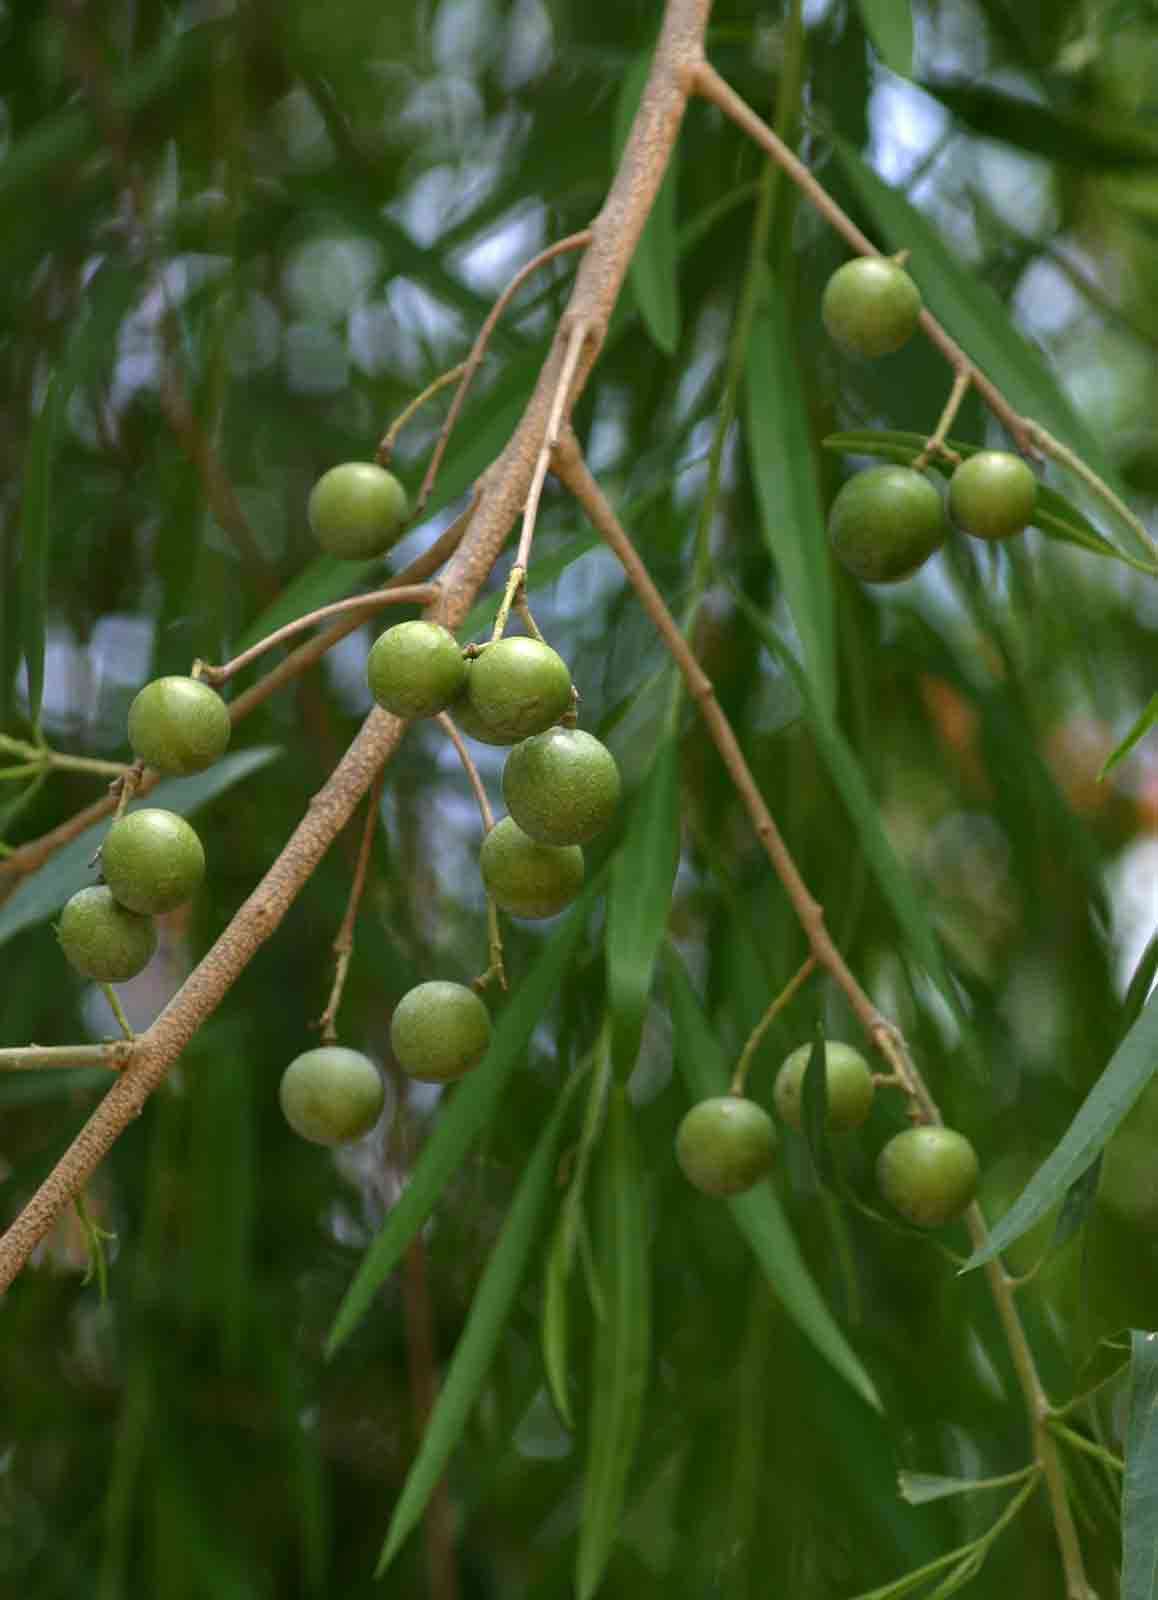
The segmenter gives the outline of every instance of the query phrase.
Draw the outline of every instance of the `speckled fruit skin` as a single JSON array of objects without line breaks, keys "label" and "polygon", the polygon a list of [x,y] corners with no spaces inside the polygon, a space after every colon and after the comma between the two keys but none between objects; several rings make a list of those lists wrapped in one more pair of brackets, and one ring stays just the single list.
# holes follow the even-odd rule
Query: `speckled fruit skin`
[{"label": "speckled fruit skin", "polygon": [[895,262],[865,256],[846,263],[829,277],[822,299],[821,316],[830,337],[846,351],[871,359],[900,349],[916,330],[922,307],[921,293],[912,278]]},{"label": "speckled fruit skin", "polygon": [[431,717],[446,709],[465,685],[466,663],[453,634],[439,624],[423,620],[413,620],[394,625],[378,637],[369,654],[367,672],[371,693],[378,704],[395,715],[407,719]]},{"label": "speckled fruit skin", "polygon": [[559,845],[587,843],[608,825],[615,813],[621,793],[621,782],[614,756],[597,738],[579,729],[553,727],[516,745],[507,759],[502,778],[503,794],[509,813],[528,836],[540,843]]},{"label": "speckled fruit skin", "polygon": [[877,1181],[882,1194],[899,1214],[919,1228],[938,1228],[962,1216],[976,1193],[979,1171],[977,1156],[970,1142],[956,1131],[936,1125],[913,1127],[893,1137],[883,1148],[877,1160]]},{"label": "speckled fruit skin", "polygon": [[205,872],[205,853],[195,829],[180,815],[158,808],[140,808],[113,822],[101,847],[101,869],[107,885],[120,904],[143,915],[167,912],[187,902],[198,889]]},{"label": "speckled fruit skin", "polygon": [[132,702],[128,715],[129,741],[137,758],[164,775],[179,776],[202,771],[218,760],[228,747],[231,731],[229,715],[223,699],[208,685],[193,678],[173,675],[156,679],[143,687]]},{"label": "speckled fruit skin", "polygon": [[[827,1126],[834,1131],[847,1131],[862,1125],[868,1116],[875,1095],[871,1071],[863,1056],[848,1044],[830,1040],[825,1045],[825,1072],[827,1095]],[[780,1119],[799,1131],[802,1127],[803,1111],[802,1094],[804,1078],[812,1048],[811,1044],[804,1044],[786,1057],[777,1075],[773,1095],[774,1104]]]},{"label": "speckled fruit skin", "polygon": [[912,575],[943,542],[947,532],[940,492],[928,478],[908,467],[888,465],[860,471],[841,488],[832,505],[828,524],[830,539],[838,559],[853,575],[868,583],[897,582]]},{"label": "speckled fruit skin", "polygon": [[772,1167],[776,1136],[771,1118],[758,1104],[734,1094],[706,1099],[690,1109],[682,1120],[676,1134],[676,1157],[686,1177],[697,1188],[712,1196],[730,1196],[751,1188]]},{"label": "speckled fruit skin", "polygon": [[572,704],[570,672],[565,662],[551,647],[532,638],[516,636],[489,643],[474,660],[467,679],[471,706],[485,725],[500,735],[519,740],[543,731],[557,721]]},{"label": "speckled fruit skin", "polygon": [[383,1079],[372,1061],[361,1052],[330,1044],[312,1049],[296,1057],[283,1072],[278,1095],[285,1118],[295,1132],[312,1143],[331,1146],[359,1139],[374,1127],[383,1109],[385,1094]]},{"label": "speckled fruit skin", "polygon": [[446,709],[460,732],[482,743],[497,747],[511,746],[519,742],[519,736],[509,736],[491,727],[475,709],[470,698],[470,683],[475,662],[468,659],[466,663],[466,675],[463,688]]},{"label": "speckled fruit skin", "polygon": [[131,979],[147,966],[156,949],[156,932],[151,920],[119,905],[106,885],[84,888],[65,903],[57,930],[59,941],[68,961],[84,976],[95,981],[118,983]]},{"label": "speckled fruit skin", "polygon": [[323,549],[340,559],[365,560],[383,555],[399,540],[410,511],[405,490],[391,473],[371,462],[346,462],[329,469],[314,485],[308,501],[308,518],[315,537]]},{"label": "speckled fruit skin", "polygon": [[505,817],[490,830],[484,839],[480,853],[480,869],[488,892],[499,907],[512,915],[528,919],[543,919],[557,914],[573,900],[582,886],[585,871],[582,850],[577,846],[554,846],[535,842],[509,817]]},{"label": "speckled fruit skin", "polygon": [[458,1080],[480,1063],[490,1045],[491,1021],[484,1001],[471,989],[455,982],[433,980],[415,986],[403,996],[396,1007],[391,1022],[391,1042],[398,1064],[408,1076],[424,1081],[443,1083]]},{"label": "speckled fruit skin", "polygon": [[966,533],[988,540],[1002,539],[1021,532],[1033,519],[1037,498],[1037,481],[1030,467],[1019,456],[1003,451],[981,451],[961,463],[952,474],[949,485],[949,512],[954,523]]}]

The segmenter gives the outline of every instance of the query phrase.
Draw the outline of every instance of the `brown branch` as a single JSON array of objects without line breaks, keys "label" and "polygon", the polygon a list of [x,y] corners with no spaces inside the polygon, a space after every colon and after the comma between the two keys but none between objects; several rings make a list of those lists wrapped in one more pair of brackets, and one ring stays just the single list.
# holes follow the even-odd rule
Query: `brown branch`
[{"label": "brown branch", "polygon": [[[446,570],[434,611],[452,631],[462,624],[525,503],[566,357],[569,328],[583,322],[590,329],[570,399],[573,405],[599,352],[628,266],[670,160],[702,50],[711,0],[669,0],[648,78],[621,160],[578,270],[569,303],[521,420],[503,451],[479,481],[477,501],[467,535]],[[405,725],[375,708],[258,887],[161,1014],[137,1041],[131,1061],[0,1242],[0,1290],[12,1281],[38,1243],[144,1105],[198,1028],[215,1010],[258,949],[269,938],[398,743]]]}]

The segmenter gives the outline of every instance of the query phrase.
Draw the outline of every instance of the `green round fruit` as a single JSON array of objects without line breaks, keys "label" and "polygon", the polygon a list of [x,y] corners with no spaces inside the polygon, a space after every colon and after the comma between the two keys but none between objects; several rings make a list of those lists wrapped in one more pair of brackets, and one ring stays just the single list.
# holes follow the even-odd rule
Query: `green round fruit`
[{"label": "green round fruit", "polygon": [[68,960],[84,976],[95,981],[115,983],[130,980],[147,966],[156,949],[156,933],[152,920],[119,905],[108,886],[86,887],[71,897],[63,908],[57,931],[60,944]]},{"label": "green round fruit", "polygon": [[978,1159],[971,1143],[956,1131],[937,1125],[922,1125],[897,1134],[881,1150],[877,1163],[877,1181],[883,1195],[899,1214],[918,1227],[931,1228],[941,1227],[961,1216],[974,1198],[979,1174]]},{"label": "green round fruit", "polygon": [[908,272],[891,260],[864,256],[848,262],[834,272],[827,283],[822,300],[822,319],[830,337],[846,351],[866,357],[876,357],[900,349],[915,332],[923,306],[920,291]]},{"label": "green round fruit", "polygon": [[128,735],[135,757],[164,775],[178,776],[196,773],[211,766],[227,749],[232,728],[225,703],[211,686],[193,678],[173,675],[157,679],[144,686],[132,701],[128,715]]},{"label": "green round fruit", "polygon": [[876,583],[897,582],[912,575],[944,541],[946,530],[941,494],[926,476],[906,466],[886,465],[860,472],[843,485],[832,504],[828,525],[831,542],[841,563],[861,581]]},{"label": "green round fruit", "polygon": [[[874,1097],[874,1086],[870,1068],[863,1056],[849,1044],[828,1040],[825,1045],[825,1073],[827,1097],[827,1127],[835,1131],[847,1131],[860,1126],[867,1119]],[[786,1057],[777,1075],[773,1096],[776,1110],[781,1119],[799,1131],[803,1120],[803,1082],[812,1047],[805,1043]]]},{"label": "green round fruit", "polygon": [[407,523],[409,508],[405,490],[394,475],[374,463],[357,461],[340,464],[327,471],[314,485],[308,501],[308,518],[315,537],[325,551],[344,560],[365,560],[383,555],[397,542]]},{"label": "green round fruit", "polygon": [[472,663],[467,683],[471,706],[486,727],[502,737],[518,740],[543,731],[557,721],[572,704],[571,675],[565,662],[550,646],[532,638],[517,636],[486,644]]},{"label": "green round fruit", "polygon": [[144,914],[157,914],[169,911],[187,902],[200,886],[205,870],[205,853],[195,829],[178,814],[158,808],[143,808],[124,815],[111,825],[100,851],[102,874],[116,901],[130,910]]},{"label": "green round fruit", "polygon": [[774,1158],[775,1134],[772,1120],[764,1110],[751,1100],[731,1094],[704,1100],[691,1108],[682,1120],[676,1134],[676,1156],[685,1175],[694,1186],[712,1196],[733,1196],[750,1188],[770,1170]]},{"label": "green round fruit", "polygon": [[501,782],[509,813],[528,836],[540,843],[556,845],[583,844],[597,835],[611,821],[619,801],[621,785],[617,763],[609,750],[596,738],[581,730],[554,726],[521,742],[507,758]]},{"label": "green round fruit", "polygon": [[391,1023],[391,1042],[398,1064],[409,1077],[442,1084],[459,1079],[482,1061],[491,1040],[491,1024],[488,1009],[477,993],[462,984],[439,980],[421,983],[406,993],[396,1006]]},{"label": "green round fruit", "polygon": [[487,892],[500,908],[515,916],[530,919],[548,918],[563,910],[578,894],[584,879],[584,858],[580,847],[542,844],[529,837],[512,818],[506,817],[497,823],[484,838],[480,854],[480,867]]},{"label": "green round fruit", "polygon": [[490,726],[474,708],[470,695],[470,685],[474,662],[468,658],[466,662],[466,675],[462,689],[446,709],[460,732],[482,743],[492,746],[510,746],[519,742],[519,735],[509,736]]},{"label": "green round fruit", "polygon": [[1013,453],[991,450],[979,452],[961,463],[953,472],[949,485],[949,511],[954,523],[965,532],[983,539],[1001,539],[1021,532],[1033,519],[1037,498],[1037,479],[1027,463]]},{"label": "green round fruit", "polygon": [[465,685],[466,663],[453,634],[439,624],[423,620],[413,620],[394,625],[379,636],[370,652],[367,669],[370,690],[378,704],[395,715],[407,719],[431,717],[446,709]]},{"label": "green round fruit", "polygon": [[294,1059],[284,1071],[279,1088],[280,1105],[290,1127],[303,1138],[318,1144],[331,1146],[358,1139],[370,1131],[381,1116],[385,1098],[383,1079],[373,1062],[360,1052],[332,1044],[308,1050]]}]

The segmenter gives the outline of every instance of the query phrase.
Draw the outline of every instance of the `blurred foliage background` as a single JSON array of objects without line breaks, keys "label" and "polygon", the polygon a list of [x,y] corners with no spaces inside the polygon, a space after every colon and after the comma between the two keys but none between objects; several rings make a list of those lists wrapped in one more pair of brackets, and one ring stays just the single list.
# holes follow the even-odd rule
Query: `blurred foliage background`
[{"label": "blurred foliage background", "polygon": [[[602,201],[629,92],[654,41],[657,7],[553,0],[426,0],[421,4],[12,0],[0,6],[0,707],[7,732],[28,733],[28,650],[44,646],[43,730],[62,750],[122,760],[127,702],[147,677],[213,659],[379,572],[317,559],[303,514],[310,484],[335,461],[366,456],[408,399],[463,354],[502,283],[539,247],[585,225]],[[844,247],[714,110],[692,105],[651,261],[665,290],[634,276],[576,420],[591,462],[677,615],[687,601],[734,320],[748,284],[757,302],[708,534],[713,565],[693,638],[764,792],[851,966],[906,1031],[945,1114],[979,1149],[986,1211],[999,1216],[1064,1130],[1121,1037],[1123,992],[1158,919],[1158,746],[1145,741],[1101,783],[1097,772],[1156,688],[1158,584],[1140,570],[1034,533],[996,550],[958,539],[906,584],[868,591],[819,559],[793,589],[792,548],[820,549],[823,510],[854,461],[820,444],[839,429],[932,430],[951,375],[924,341],[871,366],[840,357],[819,328],[818,294]],[[280,1072],[315,1037],[358,840],[351,829],[101,1171],[88,1207],[116,1239],[103,1300],[76,1222],[64,1222],[0,1306],[0,1576],[21,1597],[566,1596],[584,1533],[584,1462],[601,1385],[600,1326],[579,1270],[569,1290],[573,1432],[550,1403],[540,1351],[543,1259],[564,1187],[553,1183],[535,1248],[430,1518],[375,1586],[377,1552],[413,1455],[430,1383],[449,1361],[519,1180],[566,1076],[589,1054],[606,1001],[600,898],[484,1133],[332,1362],[322,1348],[344,1292],[444,1108],[436,1091],[397,1083],[381,1133],[337,1156],[295,1140],[276,1107]],[[626,1108],[641,1159],[636,1217],[651,1331],[642,1425],[601,1595],[850,1597],[970,1539],[997,1515],[992,1496],[905,1504],[897,1470],[981,1477],[1015,1471],[1028,1455],[1024,1413],[985,1285],[933,1243],[890,1228],[821,1190],[801,1139],[785,1131],[773,1189],[847,1359],[785,1304],[775,1262],[754,1254],[728,1208],[688,1189],[671,1146],[698,1071],[722,1071],[805,954],[804,939],[691,710],[678,738],[680,856],[668,926],[698,1000],[661,965]],[[906,5],[810,0],[802,11],[719,0],[708,37],[712,61],[761,113],[792,129],[811,165],[883,247],[909,247],[926,300],[1019,405],[1065,436],[1149,518],[1158,499],[1158,10],[1152,4],[931,0]],[[487,964],[476,813],[451,749],[422,727],[393,760],[341,1023],[343,1041],[385,1064],[391,1004],[427,975],[467,981]],[[161,958],[123,991],[131,1021],[145,1026],[258,881],[366,713],[367,626],[243,725],[233,748],[260,752],[197,810],[211,871],[197,904],[165,921]],[[654,889],[644,807],[658,803],[669,673],[639,606],[565,495],[548,488],[531,573],[537,620],[573,667],[587,725],[619,755],[630,794],[622,827],[588,854]],[[1096,1205],[1020,1298],[1047,1388],[1061,1401],[1113,1367],[1119,1330],[1158,1324],[1158,1099],[1147,1093],[1106,1152]],[[397,569],[443,525],[518,420],[574,269],[563,259],[527,287],[498,334],[425,521],[390,560]],[[42,869],[39,916],[4,909],[3,1043],[70,1043],[115,1032],[103,999],[65,969],[47,914],[89,877],[77,856]],[[11,1218],[101,1094],[101,1075],[77,1071],[0,1077],[0,1195]],[[1040,1494],[992,1548],[972,1594],[1056,1597],[1062,1580]],[[1097,1592],[1117,1593],[1116,1479],[1092,1455],[1067,1454],[1080,1531]],[[761,1047],[751,1092],[768,1105],[774,1065],[822,1019],[833,1037],[857,1038],[836,991],[815,979]],[[5,845],[34,838],[100,793],[90,778],[0,790]],[[882,1095],[868,1127],[835,1151],[853,1193],[873,1204],[872,1162],[904,1108]],[[882,879],[824,731],[838,727],[896,859]],[[1123,1393],[1112,1383],[1074,1417],[1085,1438],[1122,1450]],[[415,486],[439,425],[439,401],[403,434],[397,470]],[[506,934],[513,994],[556,930],[527,924]],[[969,443],[1002,442],[972,396],[952,432]],[[1130,553],[1076,480],[1046,474]],[[1010,1255],[1024,1269],[1046,1248],[1048,1223]],[[807,688],[768,644],[767,629],[806,667]],[[475,747],[496,793],[501,754]],[[768,236],[748,258],[759,205]]]}]

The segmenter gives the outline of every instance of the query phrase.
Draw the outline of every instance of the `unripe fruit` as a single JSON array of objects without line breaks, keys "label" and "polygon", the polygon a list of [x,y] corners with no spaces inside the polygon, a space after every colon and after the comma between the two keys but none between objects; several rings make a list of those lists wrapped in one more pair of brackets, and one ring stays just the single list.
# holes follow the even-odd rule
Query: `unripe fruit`
[{"label": "unripe fruit", "polygon": [[134,977],[148,965],[156,949],[156,933],[152,921],[120,905],[107,886],[92,886],[72,896],[63,908],[57,931],[60,944],[68,960],[83,975],[95,981],[118,983]]},{"label": "unripe fruit", "polygon": [[467,680],[471,706],[485,725],[499,735],[518,740],[540,732],[555,723],[572,704],[571,673],[562,658],[546,644],[530,637],[514,636],[486,645],[474,660]]},{"label": "unripe fruit", "polygon": [[696,1188],[713,1196],[730,1196],[749,1189],[772,1168],[776,1135],[770,1116],[753,1101],[733,1094],[706,1099],[690,1109],[682,1120],[676,1134],[676,1156],[685,1175]]},{"label": "unripe fruit", "polygon": [[360,1138],[373,1128],[383,1109],[385,1094],[383,1080],[373,1061],[360,1052],[334,1045],[316,1047],[296,1057],[283,1072],[278,1097],[287,1122],[302,1138],[328,1147]]},{"label": "unripe fruit", "polygon": [[192,774],[211,766],[227,749],[231,733],[230,716],[223,700],[209,685],[193,678],[173,675],[157,679],[144,686],[132,701],[128,715],[128,738],[137,758],[164,775],[175,776]]},{"label": "unripe fruit", "polygon": [[192,826],[176,813],[157,808],[144,808],[125,815],[112,824],[101,847],[100,858],[103,876],[116,901],[130,910],[145,914],[159,914],[186,903],[199,887],[205,872],[205,854],[199,838]]},{"label": "unripe fruit", "polygon": [[[824,1046],[827,1101],[826,1126],[835,1131],[846,1131],[860,1126],[867,1119],[874,1097],[874,1086],[870,1069],[863,1056],[848,1044],[829,1040]],[[785,1059],[777,1075],[773,1095],[776,1110],[781,1119],[797,1130],[803,1127],[803,1081],[813,1046],[806,1044],[791,1052]]]},{"label": "unripe fruit", "polygon": [[1001,539],[1020,532],[1032,521],[1037,501],[1037,480],[1029,466],[1019,456],[1003,451],[981,451],[964,461],[954,471],[949,482],[949,510],[954,523],[965,532],[984,539]]},{"label": "unripe fruit", "polygon": [[455,1081],[480,1063],[488,1048],[491,1036],[490,1016],[484,1003],[475,991],[458,983],[436,980],[419,984],[404,995],[396,1007],[391,1022],[391,1044],[401,1069],[415,1079],[439,1083]]},{"label": "unripe fruit", "polygon": [[478,741],[491,746],[510,746],[519,742],[519,735],[509,736],[491,727],[475,709],[470,698],[470,683],[473,672],[474,662],[468,659],[466,663],[467,670],[463,688],[446,709],[460,732]]},{"label": "unripe fruit", "polygon": [[322,548],[336,557],[351,560],[371,559],[387,552],[400,538],[409,514],[407,496],[401,484],[390,472],[371,462],[347,462],[331,468],[315,483],[308,501],[308,517],[312,531]]},{"label": "unripe fruit", "polygon": [[504,798],[511,816],[527,835],[539,843],[558,845],[581,844],[590,840],[610,822],[618,803],[621,789],[619,771],[612,753],[596,738],[581,730],[554,726],[518,744],[507,759],[502,780]]},{"label": "unripe fruit", "polygon": [[831,507],[828,526],[835,553],[846,568],[862,581],[878,583],[898,581],[912,575],[944,541],[946,530],[941,495],[931,480],[909,467],[889,465],[864,470],[853,477],[841,488]]},{"label": "unripe fruit", "polygon": [[823,322],[831,338],[848,352],[871,358],[895,351],[905,344],[916,329],[922,308],[921,294],[912,278],[896,263],[882,258],[862,257],[846,263],[831,275],[824,292],[821,309]]},{"label": "unripe fruit", "polygon": [[956,1219],[967,1209],[975,1194],[979,1172],[977,1156],[970,1142],[958,1132],[938,1125],[922,1125],[897,1134],[883,1148],[877,1160],[877,1180],[882,1193],[897,1212],[916,1226],[934,1229]]},{"label": "unripe fruit", "polygon": [[465,684],[466,663],[453,634],[439,624],[423,620],[413,620],[394,625],[379,636],[370,652],[367,666],[369,687],[378,704],[394,715],[408,719],[434,716],[448,707]]},{"label": "unripe fruit", "polygon": [[538,843],[527,835],[511,817],[505,817],[486,834],[480,853],[480,868],[488,893],[500,908],[515,916],[531,919],[541,919],[555,915],[573,900],[582,886],[585,871],[582,850],[577,846],[562,847]]}]

